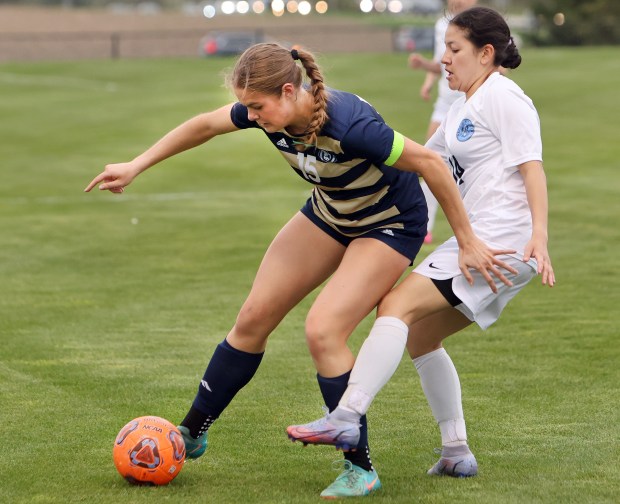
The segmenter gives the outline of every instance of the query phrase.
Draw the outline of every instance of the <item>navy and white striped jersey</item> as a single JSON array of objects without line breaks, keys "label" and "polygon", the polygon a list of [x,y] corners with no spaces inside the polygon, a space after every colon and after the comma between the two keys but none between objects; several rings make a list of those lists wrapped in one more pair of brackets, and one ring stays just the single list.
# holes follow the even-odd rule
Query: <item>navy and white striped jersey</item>
[{"label": "navy and white striped jersey", "polygon": [[[313,212],[323,221],[345,236],[354,237],[376,228],[404,228],[419,223],[425,231],[427,216],[426,203],[420,187],[417,174],[399,170],[390,166],[402,153],[403,137],[388,126],[380,115],[368,102],[353,94],[331,89],[328,92],[328,120],[318,135],[317,144],[300,153],[294,148],[299,139],[282,130],[274,133],[264,132],[293,169],[303,178],[314,185],[311,198]],[[249,121],[247,107],[237,102],[231,110],[231,120],[240,129],[261,127],[254,121]]]}]

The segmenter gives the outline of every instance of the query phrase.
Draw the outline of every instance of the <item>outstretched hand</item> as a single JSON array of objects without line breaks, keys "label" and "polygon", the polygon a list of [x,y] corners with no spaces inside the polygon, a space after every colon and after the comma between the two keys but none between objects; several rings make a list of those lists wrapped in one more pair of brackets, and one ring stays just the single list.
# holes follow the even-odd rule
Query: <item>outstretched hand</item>
[{"label": "outstretched hand", "polygon": [[474,279],[469,269],[476,269],[484,278],[493,292],[498,293],[497,288],[491,274],[508,286],[513,286],[512,282],[502,273],[501,268],[513,274],[518,274],[517,270],[495,256],[515,253],[517,251],[507,249],[503,250],[491,249],[483,242],[477,238],[465,247],[459,249],[459,267],[469,285],[473,285]]},{"label": "outstretched hand", "polygon": [[100,190],[107,190],[114,193],[122,193],[125,187],[129,185],[138,174],[139,172],[132,163],[119,163],[115,164],[110,164],[106,165],[104,171],[93,179],[83,191],[88,192],[98,184]]}]

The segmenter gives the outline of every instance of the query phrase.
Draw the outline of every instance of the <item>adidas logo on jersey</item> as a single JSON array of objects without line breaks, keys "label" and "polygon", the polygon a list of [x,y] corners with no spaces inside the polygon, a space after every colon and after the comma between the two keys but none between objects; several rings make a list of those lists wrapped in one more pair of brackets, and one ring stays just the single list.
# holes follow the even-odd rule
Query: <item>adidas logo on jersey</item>
[{"label": "adidas logo on jersey", "polygon": [[280,147],[287,148],[288,148],[288,144],[286,140],[283,138],[279,140],[276,145]]},{"label": "adidas logo on jersey", "polygon": [[390,229],[383,229],[381,232],[387,235],[394,236],[394,232]]}]

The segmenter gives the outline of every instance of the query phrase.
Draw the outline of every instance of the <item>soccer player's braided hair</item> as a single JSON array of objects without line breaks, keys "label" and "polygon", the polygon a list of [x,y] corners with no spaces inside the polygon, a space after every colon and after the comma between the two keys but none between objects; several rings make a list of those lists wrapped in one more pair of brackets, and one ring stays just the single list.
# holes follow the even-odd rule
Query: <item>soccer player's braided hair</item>
[{"label": "soccer player's braided hair", "polygon": [[305,132],[301,135],[302,141],[297,146],[297,150],[304,150],[308,146],[316,145],[318,134],[327,120],[327,92],[324,85],[322,74],[312,54],[307,51],[300,49],[290,50],[276,43],[260,43],[249,48],[238,59],[232,72],[227,79],[227,83],[231,88],[249,90],[261,93],[279,96],[285,83],[292,83],[296,88],[300,88],[304,80],[301,67],[295,61],[299,60],[309,80],[310,89],[314,102],[312,118]]},{"label": "soccer player's braided hair", "polygon": [[308,52],[301,49],[294,49],[295,53],[305,70],[307,76],[310,81],[310,90],[313,96],[314,101],[312,118],[305,133],[304,143],[311,145],[316,145],[318,133],[328,119],[327,110],[327,93],[325,89],[323,76],[313,56]]}]

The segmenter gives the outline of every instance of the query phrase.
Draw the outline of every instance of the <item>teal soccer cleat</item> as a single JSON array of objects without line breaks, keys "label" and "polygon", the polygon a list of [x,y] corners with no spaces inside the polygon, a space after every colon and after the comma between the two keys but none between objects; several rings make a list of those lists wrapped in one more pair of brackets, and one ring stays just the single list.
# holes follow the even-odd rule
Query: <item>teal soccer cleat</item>
[{"label": "teal soccer cleat", "polygon": [[331,485],[321,492],[320,497],[324,499],[333,499],[364,496],[368,495],[380,489],[381,485],[377,472],[375,470],[367,471],[353,464],[347,460],[335,462],[339,465],[344,464],[344,470]]},{"label": "teal soccer cleat", "polygon": [[184,426],[177,426],[178,429],[182,435],[183,439],[185,443],[186,453],[186,458],[190,458],[194,459],[199,457],[203,455],[206,450],[208,445],[207,440],[207,432],[206,432],[196,439],[191,437],[188,428]]}]

